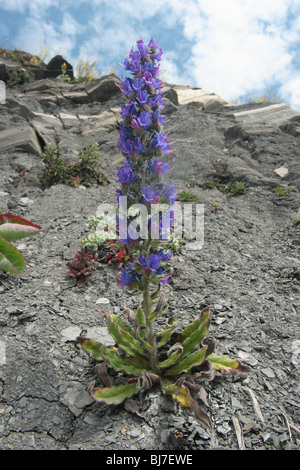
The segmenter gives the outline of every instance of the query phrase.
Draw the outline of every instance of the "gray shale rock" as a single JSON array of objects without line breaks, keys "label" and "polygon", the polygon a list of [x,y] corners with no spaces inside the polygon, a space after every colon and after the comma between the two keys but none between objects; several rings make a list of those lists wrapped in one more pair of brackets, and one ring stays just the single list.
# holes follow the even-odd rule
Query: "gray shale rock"
[{"label": "gray shale rock", "polygon": [[[90,336],[108,345],[113,343],[107,331],[103,312],[120,312],[124,304],[135,309],[139,300],[125,296],[116,283],[116,269],[102,264],[81,289],[65,274],[66,264],[78,249],[78,240],[85,236],[88,217],[95,215],[99,203],[115,201],[116,168],[124,160],[116,148],[118,111],[124,100],[118,87],[121,79],[111,74],[86,85],[76,85],[46,78],[6,92],[7,102],[0,105],[0,210],[15,213],[42,226],[43,232],[18,244],[27,261],[26,271],[17,277],[0,272],[0,448],[13,450],[72,449],[140,449],[237,450],[239,446],[233,419],[237,419],[242,432],[243,444],[247,450],[298,449],[300,444],[299,427],[299,329],[300,295],[299,276],[300,224],[291,223],[300,206],[299,129],[300,113],[284,105],[255,104],[235,106],[204,90],[165,84],[167,123],[165,127],[174,152],[168,156],[172,170],[166,177],[166,183],[175,183],[178,191],[192,191],[204,206],[204,245],[197,251],[186,249],[173,259],[174,273],[170,286],[169,315],[177,315],[186,327],[206,305],[211,309],[210,335],[218,339],[217,353],[236,357],[254,369],[246,378],[223,374],[203,385],[207,393],[206,404],[198,402],[212,418],[213,430],[208,432],[187,409],[175,408],[153,390],[136,397],[139,414],[132,414],[121,406],[111,407],[93,402],[85,387],[95,379],[95,362],[75,343],[78,335]],[[66,161],[75,161],[79,147],[98,141],[104,171],[110,181],[108,186],[72,187],[59,184],[44,190],[40,189],[41,156],[46,142],[59,143]],[[218,160],[227,165],[230,185],[243,180],[245,193],[232,198],[216,188],[209,189],[205,183],[213,177],[213,164]],[[276,186],[291,187],[290,195],[279,197],[274,190]]]}]

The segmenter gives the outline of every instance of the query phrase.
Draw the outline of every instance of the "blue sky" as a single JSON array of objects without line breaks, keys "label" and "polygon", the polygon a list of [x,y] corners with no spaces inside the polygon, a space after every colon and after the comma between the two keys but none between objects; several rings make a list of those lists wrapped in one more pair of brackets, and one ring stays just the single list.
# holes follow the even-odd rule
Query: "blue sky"
[{"label": "blue sky", "polygon": [[216,94],[229,101],[236,102],[250,95],[257,96],[269,90],[295,109],[300,110],[300,0],[120,0],[22,0],[0,0],[0,46],[13,49],[15,47],[38,55],[42,45],[48,48],[51,54],[47,60],[59,52],[74,66],[81,56],[96,61],[100,76],[114,69],[119,76],[122,72],[119,66],[139,38],[148,43],[152,35],[164,52],[161,64],[162,79],[171,83],[199,87]]}]

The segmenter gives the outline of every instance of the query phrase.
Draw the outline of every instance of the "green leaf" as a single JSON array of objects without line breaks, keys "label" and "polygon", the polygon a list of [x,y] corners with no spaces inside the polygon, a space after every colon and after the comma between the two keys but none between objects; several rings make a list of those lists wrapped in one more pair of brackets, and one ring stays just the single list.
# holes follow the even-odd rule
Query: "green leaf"
[{"label": "green leaf", "polygon": [[226,356],[219,356],[214,353],[211,354],[207,356],[207,358],[212,364],[216,370],[224,369],[230,372],[233,372],[242,374],[248,372],[249,372],[250,368],[246,366],[243,366],[237,359],[233,359],[229,358]]},{"label": "green leaf", "polygon": [[136,314],[136,318],[138,325],[143,326],[147,325],[146,324],[146,318],[143,310],[141,306],[140,305],[137,309]]},{"label": "green leaf", "polygon": [[144,349],[136,338],[133,330],[126,326],[119,316],[112,314],[110,314],[107,319],[107,325],[108,331],[114,339],[117,345],[122,349],[128,354],[134,357],[144,356]]},{"label": "green leaf", "polygon": [[116,371],[122,371],[128,374],[138,375],[142,375],[143,369],[149,370],[149,364],[145,364],[148,366],[144,367],[145,363],[141,364],[134,360],[130,357],[126,356],[123,357],[118,354],[116,348],[109,348],[96,341],[92,339],[88,338],[79,337],[77,339],[81,345],[84,350],[93,355],[95,359],[104,361],[111,367]]},{"label": "green leaf", "polygon": [[159,363],[159,368],[164,368],[169,367],[174,364],[180,355],[181,354],[181,350],[180,349],[176,349],[173,353],[170,354],[170,357],[163,361]]},{"label": "green leaf", "polygon": [[167,343],[175,329],[177,325],[176,319],[177,318],[173,317],[168,320],[168,327],[164,330],[155,334],[155,336],[161,337],[161,339],[158,343],[157,345],[159,348],[163,346]]},{"label": "green leaf", "polygon": [[134,384],[128,384],[116,386],[113,386],[109,388],[94,388],[90,390],[90,393],[97,402],[103,402],[107,404],[112,404],[117,405],[123,402],[127,398],[129,398],[135,394],[139,394],[139,389],[137,388],[137,384],[133,383]]},{"label": "green leaf", "polygon": [[103,345],[100,343],[90,338],[78,337],[77,340],[80,344],[83,349],[89,353],[92,354],[95,359],[99,360],[103,360],[102,356],[100,351]]},{"label": "green leaf", "polygon": [[182,343],[185,340],[195,331],[198,329],[201,324],[209,319],[209,309],[203,309],[198,318],[193,322],[189,324],[179,336],[176,340],[176,342],[178,341]]},{"label": "green leaf", "polygon": [[183,358],[193,352],[199,345],[205,336],[208,330],[210,321],[209,322],[209,318],[207,318],[201,322],[200,323],[197,329],[192,332],[182,343],[183,351],[180,357],[181,358]]},{"label": "green leaf", "polygon": [[206,357],[207,350],[207,346],[203,348],[198,350],[186,357],[181,361],[177,364],[166,370],[164,373],[165,376],[172,376],[180,374],[184,372],[189,372],[192,367],[201,364]]},{"label": "green leaf", "polygon": [[0,270],[8,272],[15,274],[18,274],[24,270],[26,266],[26,262],[24,257],[19,250],[12,245],[6,240],[0,237]]}]

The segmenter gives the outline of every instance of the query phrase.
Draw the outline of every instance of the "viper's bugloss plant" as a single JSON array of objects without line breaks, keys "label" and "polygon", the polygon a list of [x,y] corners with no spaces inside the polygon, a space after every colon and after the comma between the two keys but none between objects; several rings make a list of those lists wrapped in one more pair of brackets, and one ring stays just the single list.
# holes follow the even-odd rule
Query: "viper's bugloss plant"
[{"label": "viper's bugloss plant", "polygon": [[[169,186],[163,183],[163,177],[170,169],[170,164],[162,160],[162,155],[171,153],[171,147],[167,136],[163,131],[165,116],[161,114],[163,107],[162,82],[159,78],[159,62],[163,53],[152,38],[147,46],[142,40],[137,41],[137,50],[132,49],[122,65],[131,76],[122,78],[120,88],[128,103],[121,105],[118,148],[124,155],[124,165],[117,170],[117,180],[121,186],[117,191],[117,205],[119,209],[126,202],[127,210],[123,216],[117,215],[117,229],[119,240],[133,257],[122,267],[116,279],[125,293],[141,296],[141,303],[135,312],[125,307],[123,318],[115,314],[107,314],[107,328],[116,345],[108,347],[92,339],[83,337],[78,338],[80,345],[98,360],[102,361],[100,378],[104,386],[96,387],[94,382],[87,389],[96,401],[117,405],[130,397],[159,384],[163,393],[171,396],[183,406],[191,408],[200,421],[210,426],[210,419],[198,405],[198,394],[202,391],[201,381],[213,379],[217,370],[223,369],[243,373],[246,369],[236,360],[214,354],[215,340],[206,338],[210,322],[209,310],[205,309],[198,314],[196,319],[182,330],[178,331],[178,318],[168,315],[164,326],[158,321],[168,310],[167,298],[170,291],[169,281],[172,275],[168,271],[173,253],[167,247],[174,228],[174,205],[177,198],[174,185]],[[107,374],[104,365],[122,374],[125,381],[121,384],[108,386]],[[139,210],[141,205],[147,209],[146,223],[139,218]],[[155,204],[165,217],[159,218],[152,211]]]}]

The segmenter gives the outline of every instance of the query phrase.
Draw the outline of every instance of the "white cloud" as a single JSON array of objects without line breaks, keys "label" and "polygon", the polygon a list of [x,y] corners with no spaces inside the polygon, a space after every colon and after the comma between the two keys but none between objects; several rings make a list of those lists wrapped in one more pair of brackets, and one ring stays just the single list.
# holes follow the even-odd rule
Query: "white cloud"
[{"label": "white cloud", "polygon": [[201,87],[214,92],[229,100],[241,96],[254,89],[263,89],[275,83],[287,81],[286,86],[280,90],[288,93],[289,87],[295,86],[297,79],[289,82],[288,78],[293,71],[293,53],[291,48],[296,41],[300,42],[299,17],[287,26],[288,14],[300,7],[300,1],[278,0],[265,0],[261,2],[254,0],[203,0],[195,1],[191,0],[182,5],[179,20],[183,25],[186,38],[193,43],[188,61],[185,65],[185,69],[189,77],[190,84]]},{"label": "white cloud", "polygon": [[[161,67],[169,82],[202,87],[229,100],[236,99],[256,89],[262,90],[279,83],[281,93],[290,100],[291,105],[298,103],[297,88],[300,79],[299,62],[296,55],[300,45],[300,0],[188,0],[134,0],[130,1],[116,0],[83,0],[59,2],[58,0],[2,0],[0,8],[12,11],[22,11],[26,17],[23,28],[17,33],[15,40],[19,46],[31,52],[37,52],[41,44],[47,45],[51,44],[53,49],[61,48],[67,59],[73,62],[84,54],[95,60],[99,58],[100,72],[104,73],[121,62],[137,40],[143,38],[146,42],[152,35],[164,50],[163,61]],[[86,5],[85,24],[82,19],[74,16],[77,8]],[[50,7],[57,7],[57,17],[50,17]]]}]

